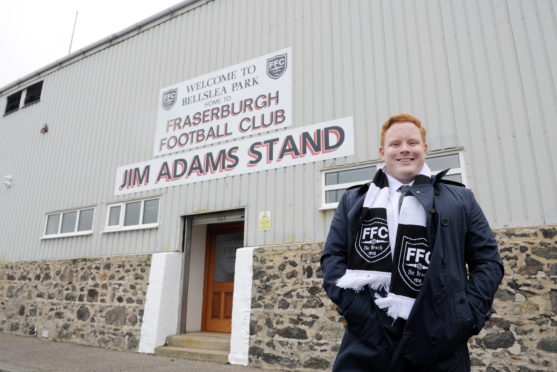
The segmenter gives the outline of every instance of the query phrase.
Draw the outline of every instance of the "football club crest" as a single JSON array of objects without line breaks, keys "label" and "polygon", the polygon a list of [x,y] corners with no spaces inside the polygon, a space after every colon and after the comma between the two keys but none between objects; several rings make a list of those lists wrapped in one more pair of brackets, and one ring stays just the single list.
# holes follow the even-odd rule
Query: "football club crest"
[{"label": "football club crest", "polygon": [[398,269],[400,275],[407,287],[415,291],[419,291],[423,283],[429,266],[430,258],[430,252],[427,240],[426,238],[410,238],[406,236],[403,236],[401,246],[401,250],[399,258]]},{"label": "football club crest", "polygon": [[268,59],[267,60],[267,75],[273,79],[277,79],[281,77],[287,68],[287,53],[281,54]]},{"label": "football club crest", "polygon": [[366,220],[359,231],[356,239],[355,246],[358,253],[366,262],[371,263],[377,262],[388,256],[391,252],[388,231],[388,227],[386,219],[378,217],[375,217],[370,220]]},{"label": "football club crest", "polygon": [[163,109],[167,110],[167,111],[171,109],[175,103],[177,99],[177,88],[175,88],[167,91],[163,92],[161,106],[162,104]]}]

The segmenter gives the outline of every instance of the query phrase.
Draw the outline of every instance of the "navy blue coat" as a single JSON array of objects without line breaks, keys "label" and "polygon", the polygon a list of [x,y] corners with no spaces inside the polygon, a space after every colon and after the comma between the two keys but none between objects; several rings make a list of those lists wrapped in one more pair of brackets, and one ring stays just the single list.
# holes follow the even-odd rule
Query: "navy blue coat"
[{"label": "navy blue coat", "polygon": [[410,191],[425,208],[427,217],[426,226],[429,242],[433,248],[429,268],[423,285],[407,321],[402,321],[399,332],[394,340],[384,319],[389,319],[374,303],[371,289],[358,292],[339,288],[334,283],[346,272],[347,248],[354,245],[354,236],[359,228],[360,211],[369,185],[347,190],[340,201],[333,219],[321,259],[325,290],[347,322],[346,329],[333,370],[341,371],[468,371],[470,367],[467,341],[473,335],[478,333],[491,314],[491,305],[497,288],[503,276],[503,267],[494,237],[483,213],[470,190],[463,187],[442,183],[434,176],[431,184],[411,186]]}]

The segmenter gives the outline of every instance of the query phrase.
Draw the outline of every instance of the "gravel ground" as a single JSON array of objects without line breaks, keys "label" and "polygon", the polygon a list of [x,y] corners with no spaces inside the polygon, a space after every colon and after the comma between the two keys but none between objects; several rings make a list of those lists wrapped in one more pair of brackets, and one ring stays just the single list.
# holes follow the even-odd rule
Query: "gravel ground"
[{"label": "gravel ground", "polygon": [[0,372],[39,372],[46,371],[67,372],[74,371],[85,372],[102,371],[167,372],[184,371],[193,372],[197,371],[220,372],[261,372],[265,370],[234,365],[225,365],[212,363],[171,358],[130,352],[107,350],[100,348],[38,339],[33,337],[25,337],[0,333]]}]

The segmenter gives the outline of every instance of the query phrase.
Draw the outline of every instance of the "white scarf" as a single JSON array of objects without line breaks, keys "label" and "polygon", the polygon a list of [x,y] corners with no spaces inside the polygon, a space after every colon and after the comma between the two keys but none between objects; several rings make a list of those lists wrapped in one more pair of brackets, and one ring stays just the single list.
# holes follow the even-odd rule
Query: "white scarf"
[{"label": "white scarf", "polygon": [[[407,319],[423,283],[429,264],[430,249],[426,234],[426,213],[419,201],[409,192],[402,201],[399,217],[394,257],[391,253],[386,212],[389,195],[388,178],[381,168],[375,176],[367,192],[362,208],[360,224],[354,240],[354,246],[348,250],[347,271],[336,283],[338,287],[360,291],[367,285],[377,291],[387,293],[386,298],[376,294],[375,302],[379,308],[386,309],[388,316]],[[431,171],[425,164],[414,181],[414,185],[430,183]]]}]

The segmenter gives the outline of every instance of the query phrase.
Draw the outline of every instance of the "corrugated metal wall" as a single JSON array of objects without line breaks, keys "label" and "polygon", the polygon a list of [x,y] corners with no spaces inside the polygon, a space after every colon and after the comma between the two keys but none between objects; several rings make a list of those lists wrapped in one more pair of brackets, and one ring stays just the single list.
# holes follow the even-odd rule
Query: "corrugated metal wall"
[{"label": "corrugated metal wall", "polygon": [[[217,0],[199,3],[191,10],[145,30],[44,76],[41,102],[0,119],[0,179],[9,174],[13,175],[12,188],[0,184],[0,257],[12,260],[48,259],[181,250],[181,215],[246,207],[247,245],[254,246],[288,242],[324,241],[333,211],[319,211],[321,200],[321,169],[377,159],[379,125],[392,113],[411,112],[428,126],[430,150],[462,146],[468,184],[474,191],[494,227],[557,224],[557,148],[550,143],[557,138],[557,39],[556,0],[481,0],[373,1],[365,0]],[[294,126],[301,126],[346,116],[354,116],[356,136],[356,155],[346,158],[273,170],[119,197],[113,196],[114,173],[117,166],[151,159],[159,89],[231,65],[289,46],[293,47],[293,86]],[[108,203],[160,195],[160,228],[150,230],[102,234]],[[42,240],[46,212],[95,206],[94,234],[90,236]],[[272,211],[271,231],[256,231],[259,211]],[[8,94],[26,86],[22,85],[0,96],[0,108],[4,110]],[[38,130],[47,122],[50,131],[43,136]]]}]

